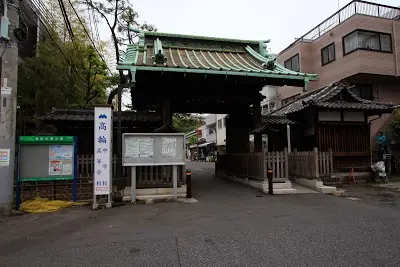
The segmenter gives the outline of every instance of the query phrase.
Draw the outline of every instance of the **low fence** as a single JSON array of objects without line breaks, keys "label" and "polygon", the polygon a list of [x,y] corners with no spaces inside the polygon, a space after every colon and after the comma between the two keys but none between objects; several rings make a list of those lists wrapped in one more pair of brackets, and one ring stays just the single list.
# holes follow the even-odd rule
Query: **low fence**
[{"label": "low fence", "polygon": [[284,151],[264,152],[229,154],[219,155],[216,165],[216,172],[222,172],[229,175],[234,175],[240,177],[245,177],[258,180],[264,180],[266,177],[266,171],[269,166],[273,171],[273,179],[276,181],[288,178],[288,153],[286,149]]},{"label": "low fence", "polygon": [[264,160],[263,153],[247,153],[229,154],[219,155],[216,164],[216,171],[217,173],[221,172],[230,175],[234,175],[240,177],[246,177],[259,180],[260,179],[264,179]]},{"label": "low fence", "polygon": [[216,173],[221,172],[230,175],[234,175],[240,177],[249,177],[247,178],[262,180],[266,178],[266,171],[268,167],[272,169],[274,181],[284,180],[290,177],[302,177],[315,179],[332,174],[333,172],[333,158],[332,151],[324,152],[319,152],[317,148],[312,151],[299,152],[295,151],[289,154],[285,147],[284,151],[278,151],[254,153],[228,154],[219,155],[216,165]]},{"label": "low fence", "polygon": [[[44,198],[62,200],[70,200],[72,197],[72,181],[37,181],[33,182],[23,182],[21,185],[21,201],[32,199],[39,196]],[[172,181],[172,166],[144,166],[142,167],[137,167],[137,188],[171,187],[173,186]],[[94,157],[93,155],[78,155],[78,180],[77,191],[78,200],[87,200],[93,198]],[[130,185],[130,167],[123,167],[121,159],[114,156],[112,162],[112,168],[113,186],[120,190]],[[178,171],[178,187],[184,183],[184,174],[185,170],[184,166],[179,166]],[[120,174],[117,176],[117,168],[120,168]]]},{"label": "low fence", "polygon": [[290,153],[289,158],[289,177],[303,177],[307,178],[318,179],[321,177],[327,176],[333,173],[333,156],[331,148],[328,152],[322,152],[318,151],[318,148],[314,148],[313,151],[307,151],[299,152],[295,150],[294,152]]},{"label": "low fence", "polygon": [[285,147],[284,151],[278,151],[266,152],[266,167],[272,168],[273,174],[273,179],[276,180],[285,179],[289,178],[289,157],[288,151]]}]

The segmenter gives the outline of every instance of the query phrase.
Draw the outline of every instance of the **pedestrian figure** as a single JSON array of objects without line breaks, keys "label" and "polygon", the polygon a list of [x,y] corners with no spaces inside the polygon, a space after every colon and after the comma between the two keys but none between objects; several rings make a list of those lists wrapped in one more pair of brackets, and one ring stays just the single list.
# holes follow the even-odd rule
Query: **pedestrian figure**
[{"label": "pedestrian figure", "polygon": [[383,132],[379,132],[375,139],[378,147],[377,155],[377,159],[378,161],[382,161],[383,159],[383,155],[388,153],[387,148],[387,141],[386,137]]}]

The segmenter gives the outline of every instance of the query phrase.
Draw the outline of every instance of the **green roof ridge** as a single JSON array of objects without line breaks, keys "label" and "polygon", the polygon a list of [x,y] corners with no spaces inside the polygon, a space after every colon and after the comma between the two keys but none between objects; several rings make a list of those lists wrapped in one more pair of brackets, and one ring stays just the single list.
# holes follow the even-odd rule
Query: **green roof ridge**
[{"label": "green roof ridge", "polygon": [[230,56],[240,65],[243,70],[248,71],[250,71],[261,72],[257,70],[253,70],[247,67],[243,64],[235,57],[234,57],[232,53],[230,53]]},{"label": "green roof ridge", "polygon": [[225,67],[216,60],[210,51],[207,51],[207,52],[212,60],[220,67],[220,69],[226,70],[230,71],[232,69]]},{"label": "green roof ridge", "polygon": [[205,56],[202,50],[200,50],[200,53],[207,63],[208,64],[213,68],[216,69],[220,70],[221,68],[216,66],[209,61]]},{"label": "green roof ridge", "polygon": [[216,53],[216,54],[221,61],[222,62],[231,69],[235,70],[236,71],[240,71],[240,69],[235,67],[234,65],[233,67],[230,65],[224,60],[223,59],[219,54],[220,53]]},{"label": "green roof ridge", "polygon": [[189,68],[189,66],[184,62],[180,53],[180,51],[181,50],[177,49],[177,52],[180,60],[182,64],[185,68]]},{"label": "green roof ridge", "polygon": [[194,63],[189,55],[188,51],[185,49],[185,52],[190,64],[194,67],[198,69],[199,68],[201,68],[199,66]]},{"label": "green roof ridge", "polygon": [[192,50],[192,52],[196,59],[202,67],[206,69],[210,69],[210,67],[205,65],[202,61],[201,62],[194,50]]},{"label": "green roof ridge", "polygon": [[231,60],[231,59],[227,57],[227,56],[223,51],[223,54],[225,57],[229,62],[230,63],[239,71],[242,71],[242,69]]},{"label": "green roof ridge", "polygon": [[270,71],[262,69],[258,67],[250,65],[245,59],[244,61],[244,58],[239,54],[237,54],[240,59],[248,66],[252,69],[254,69],[258,71],[268,72],[267,73]]},{"label": "green roof ridge", "polygon": [[174,67],[178,67],[178,66],[175,61],[172,54],[172,50],[173,49],[169,48],[169,53],[172,63],[174,66]]}]

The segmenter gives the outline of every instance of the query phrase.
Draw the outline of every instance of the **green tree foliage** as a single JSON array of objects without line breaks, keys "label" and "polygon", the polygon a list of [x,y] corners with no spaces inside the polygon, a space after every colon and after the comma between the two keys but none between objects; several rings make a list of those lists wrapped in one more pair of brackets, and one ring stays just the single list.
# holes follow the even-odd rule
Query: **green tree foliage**
[{"label": "green tree foliage", "polygon": [[[115,54],[115,60],[117,65],[124,55],[125,44],[129,44],[136,43],[137,41],[138,34],[129,30],[129,26],[148,31],[155,31],[157,30],[154,25],[146,23],[139,23],[138,19],[139,17],[137,12],[133,8],[130,0],[108,0],[104,1],[86,0],[80,0],[80,3],[93,9],[100,18],[109,28]],[[108,100],[110,104],[117,93],[117,87],[110,92]],[[119,73],[120,77],[120,83],[125,83],[126,78],[121,70]],[[131,97],[132,103],[134,97],[131,92]]]},{"label": "green tree foliage", "polygon": [[200,116],[188,114],[174,114],[172,118],[172,126],[177,129],[181,132],[187,133],[196,129],[200,126],[204,124],[204,118]]},{"label": "green tree foliage", "polygon": [[[33,119],[50,111],[53,107],[58,108],[82,108],[91,106],[97,103],[107,103],[107,90],[118,82],[115,76],[110,74],[106,64],[99,55],[86,34],[82,26],[76,17],[70,16],[75,39],[65,38],[60,30],[60,26],[63,23],[57,14],[53,16],[54,22],[51,26],[47,26],[49,33],[45,33],[47,36],[42,39],[37,46],[36,56],[32,58],[28,58],[19,66],[18,95],[18,104],[20,107],[20,115],[28,119]],[[103,42],[102,46],[107,45]]]}]

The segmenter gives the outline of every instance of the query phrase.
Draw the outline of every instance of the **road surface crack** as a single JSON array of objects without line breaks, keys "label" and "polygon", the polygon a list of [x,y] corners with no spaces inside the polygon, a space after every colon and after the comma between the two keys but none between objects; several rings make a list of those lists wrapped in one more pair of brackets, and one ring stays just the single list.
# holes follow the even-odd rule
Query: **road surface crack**
[{"label": "road surface crack", "polygon": [[179,254],[178,240],[176,236],[175,235],[176,250],[178,261],[178,265],[179,267],[183,266],[181,265],[180,252]]}]

